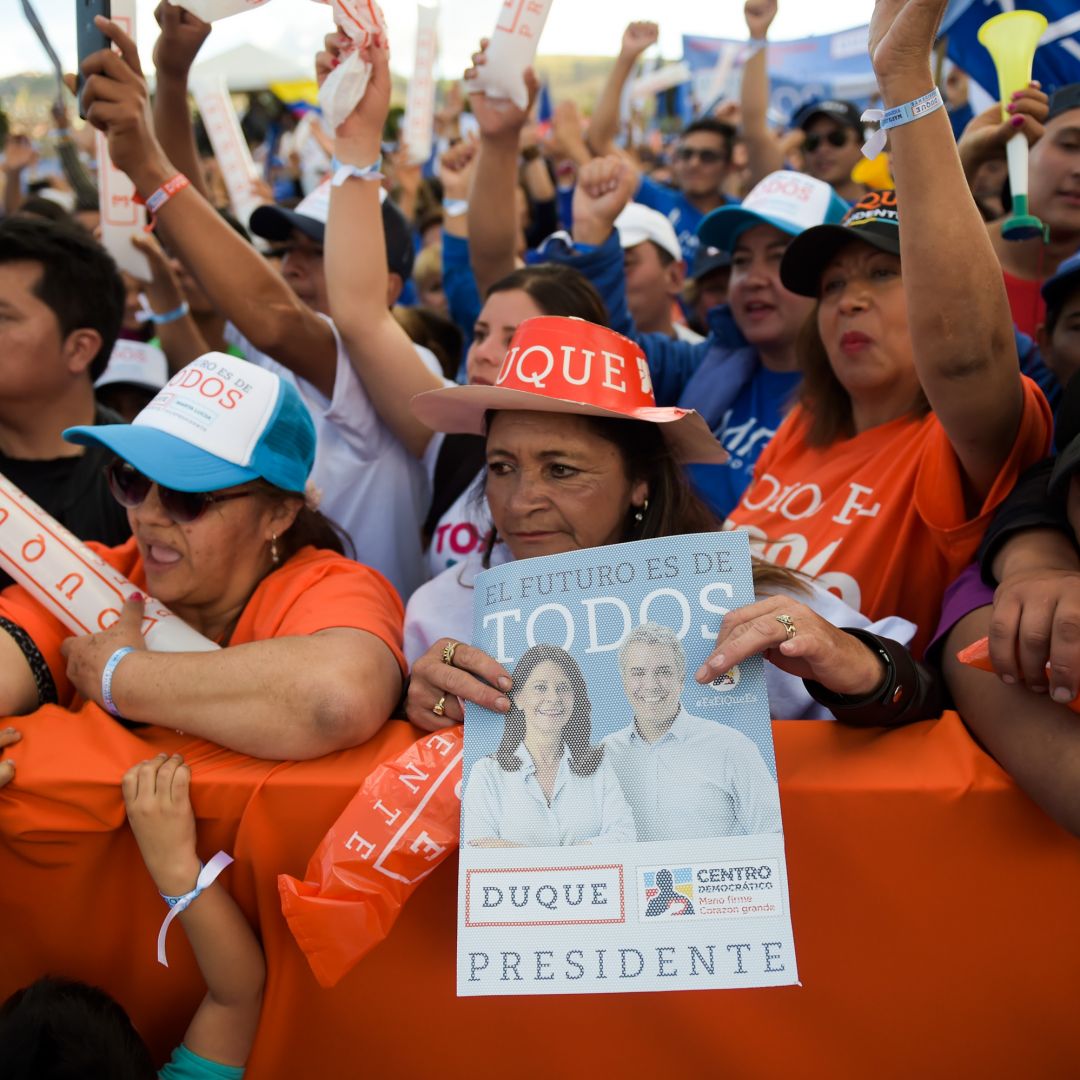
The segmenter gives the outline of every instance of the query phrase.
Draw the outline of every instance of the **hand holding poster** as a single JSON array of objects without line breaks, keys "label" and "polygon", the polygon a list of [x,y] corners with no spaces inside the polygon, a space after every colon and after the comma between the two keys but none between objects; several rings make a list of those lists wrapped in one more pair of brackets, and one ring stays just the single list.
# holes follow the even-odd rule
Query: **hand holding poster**
[{"label": "hand holding poster", "polygon": [[431,157],[433,136],[435,91],[435,65],[438,49],[437,34],[438,8],[418,3],[417,34],[413,74],[409,83],[403,125],[403,134],[408,150],[410,163],[417,164],[425,162]]},{"label": "hand holding poster", "polygon": [[553,0],[504,0],[486,52],[486,62],[478,71],[475,87],[494,99],[509,99],[521,110],[528,105],[528,93],[522,75],[535,58],[540,38]]},{"label": "hand holding poster", "polygon": [[459,891],[458,990],[459,995],[553,994],[774,986],[798,982],[787,894],[787,876],[763,660],[756,656],[702,687],[692,678],[714,644],[724,612],[754,601],[747,537],[733,532],[650,540],[508,563],[476,578],[473,641],[505,666],[512,675],[511,710],[504,716],[467,704]]}]

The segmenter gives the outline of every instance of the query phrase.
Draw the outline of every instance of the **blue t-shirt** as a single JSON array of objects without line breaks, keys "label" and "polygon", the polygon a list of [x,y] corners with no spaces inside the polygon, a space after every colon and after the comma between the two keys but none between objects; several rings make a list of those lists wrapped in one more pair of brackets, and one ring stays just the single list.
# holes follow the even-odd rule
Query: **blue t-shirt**
[{"label": "blue t-shirt", "polygon": [[791,397],[801,381],[801,372],[774,372],[760,364],[753,377],[741,390],[714,429],[714,433],[730,455],[730,460],[724,465],[690,465],[688,469],[694,488],[721,518],[725,518],[737,505],[750,482],[754,465],[764,447],[774,435],[782,420]]},{"label": "blue t-shirt", "polygon": [[[688,265],[692,265],[699,243],[696,233],[698,226],[705,216],[681,192],[658,183],[643,175],[633,200],[664,214],[670,220],[677,234],[684,258]],[[738,200],[725,196],[725,205],[738,205]]]}]

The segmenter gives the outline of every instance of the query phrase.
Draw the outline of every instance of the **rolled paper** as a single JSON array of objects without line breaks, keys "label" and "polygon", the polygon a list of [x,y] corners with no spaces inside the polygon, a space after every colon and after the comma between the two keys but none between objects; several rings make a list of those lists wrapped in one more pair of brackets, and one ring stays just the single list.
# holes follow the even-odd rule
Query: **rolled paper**
[{"label": "rolled paper", "polygon": [[[134,202],[135,190],[134,185],[127,175],[111,162],[106,136],[98,130],[96,136],[101,242],[120,268],[140,281],[149,281],[152,276],[147,258],[132,243],[132,238],[144,232],[147,221],[146,208]],[[134,0],[112,0],[110,16],[133,41],[136,37],[135,10]]]},{"label": "rolled paper", "polygon": [[212,80],[206,79],[192,80],[191,90],[216,158],[220,166],[233,212],[239,221],[246,227],[251,214],[260,204],[260,200],[253,192],[253,185],[259,175],[235,111],[224,77]]},{"label": "rolled paper", "polygon": [[403,132],[411,164],[425,163],[431,157],[433,138],[435,90],[434,71],[438,48],[437,33],[438,8],[418,3],[417,34],[413,74],[408,86],[403,126]]},{"label": "rolled paper", "polygon": [[268,2],[268,0],[168,0],[172,5],[181,7],[205,22],[212,22],[259,7]]},{"label": "rolled paper", "polygon": [[[132,583],[60,524],[7,479],[0,474],[0,567],[76,635],[87,635],[105,630],[119,618],[125,601],[136,589]],[[149,650],[169,652],[211,651],[220,647],[187,625],[169,609],[151,598],[145,602],[142,632]]]},{"label": "rolled paper", "polygon": [[[995,670],[990,658],[988,638],[984,637],[968,646],[957,653],[957,658],[961,663],[985,671],[993,673]],[[1080,712],[1080,695],[1067,706],[1074,712]]]},{"label": "rolled paper", "polygon": [[319,101],[324,117],[332,130],[336,130],[348,117],[362,98],[370,79],[371,65],[360,56],[358,49],[369,44],[376,33],[386,35],[386,22],[380,7],[374,0],[314,0],[332,5],[335,23],[350,40],[351,45],[342,61],[325,80],[319,92]]},{"label": "rolled paper", "polygon": [[395,758],[378,766],[367,778],[313,853],[301,882],[283,873],[277,878],[282,911],[320,986],[333,987],[361,958],[388,935],[403,906],[418,886],[459,844],[463,730],[461,725],[425,735]]},{"label": "rolled paper", "polygon": [[474,88],[484,91],[490,98],[511,100],[521,110],[528,104],[528,93],[522,73],[533,63],[552,0],[504,0],[486,54],[486,62],[479,70]]}]

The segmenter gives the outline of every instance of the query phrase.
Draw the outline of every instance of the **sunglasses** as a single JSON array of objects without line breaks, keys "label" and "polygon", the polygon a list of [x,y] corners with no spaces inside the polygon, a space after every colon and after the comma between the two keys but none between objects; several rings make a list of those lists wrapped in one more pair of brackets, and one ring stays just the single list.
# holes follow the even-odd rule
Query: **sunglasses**
[{"label": "sunglasses", "polygon": [[[184,524],[196,521],[213,504],[254,495],[256,490],[252,489],[223,494],[202,492],[182,492],[157,484],[161,506],[174,522]],[[115,461],[105,469],[105,473],[111,494],[120,505],[128,509],[136,508],[146,500],[155,482],[124,461]]]},{"label": "sunglasses", "polygon": [[839,148],[845,146],[853,133],[847,129],[834,129],[823,135],[817,133],[806,135],[804,142],[804,148],[806,152],[813,153],[825,142],[834,147]]},{"label": "sunglasses", "polygon": [[696,158],[700,160],[703,165],[710,165],[728,161],[727,155],[721,152],[709,149],[702,149],[691,147],[681,147],[675,151],[675,159],[682,163],[688,163]]}]

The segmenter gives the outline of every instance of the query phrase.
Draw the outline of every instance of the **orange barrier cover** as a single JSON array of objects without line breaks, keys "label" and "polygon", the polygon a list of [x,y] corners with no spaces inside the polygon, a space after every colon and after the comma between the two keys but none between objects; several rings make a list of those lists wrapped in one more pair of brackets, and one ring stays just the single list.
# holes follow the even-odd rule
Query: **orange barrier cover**
[{"label": "orange barrier cover", "polygon": [[320,989],[281,912],[277,875],[303,876],[311,854],[375,767],[407,750],[422,733],[395,721],[365,746],[302,764],[261,762],[161,728],[127,731],[92,705],[75,714],[51,706],[18,721],[24,740],[9,752],[17,761],[16,780],[0,792],[0,923],[3,927],[0,997],[49,970],[98,983],[121,1000],[161,1061],[178,1042],[204,991],[184,935],[171,941],[169,969],[155,963],[155,939],[164,911],[124,818],[119,782],[126,767],[160,750],[181,750],[191,764],[201,855],[224,849],[238,860],[221,878],[259,930],[269,965],[263,1015],[247,1075],[253,1080],[357,1076],[470,1078],[510,1069],[517,1080],[565,1074],[661,1076],[692,1067],[698,1074],[862,1078],[1063,1076],[1075,1072],[1080,959],[1080,843],[1041,813],[974,743],[955,715],[891,732],[860,731],[825,722],[774,723],[801,988],[537,998],[454,998],[457,857],[449,857],[416,889],[390,934],[331,990]]}]

